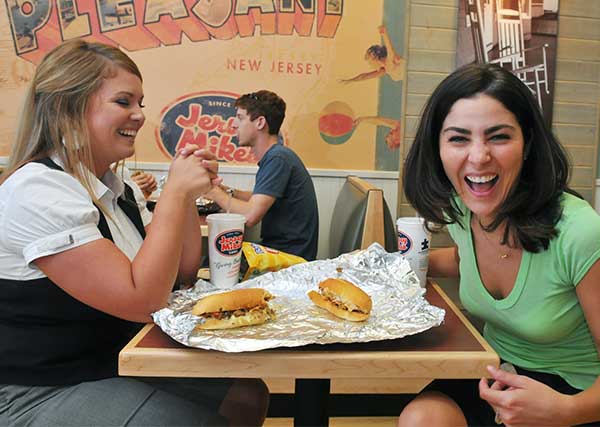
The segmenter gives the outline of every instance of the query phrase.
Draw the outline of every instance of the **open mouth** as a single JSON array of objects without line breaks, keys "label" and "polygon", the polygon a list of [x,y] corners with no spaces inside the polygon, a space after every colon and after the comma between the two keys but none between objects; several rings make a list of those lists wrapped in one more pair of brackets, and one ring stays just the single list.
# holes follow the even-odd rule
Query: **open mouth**
[{"label": "open mouth", "polygon": [[473,176],[467,175],[464,179],[468,186],[475,192],[486,192],[492,189],[498,180],[500,175],[494,174],[493,175]]}]

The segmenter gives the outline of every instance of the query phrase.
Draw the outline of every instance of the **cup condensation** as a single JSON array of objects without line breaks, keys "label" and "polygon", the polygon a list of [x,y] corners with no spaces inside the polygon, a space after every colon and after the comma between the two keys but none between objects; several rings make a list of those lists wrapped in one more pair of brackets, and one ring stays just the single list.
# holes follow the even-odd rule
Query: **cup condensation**
[{"label": "cup condensation", "polygon": [[227,213],[215,213],[207,216],[208,232],[208,242],[210,278],[211,283],[220,288],[230,288],[234,286],[238,283],[241,258],[241,253],[244,231],[245,219],[244,215]]},{"label": "cup condensation", "polygon": [[424,219],[419,217],[402,217],[397,219],[396,224],[397,228],[398,248],[402,255],[408,260],[412,270],[416,273],[420,283],[423,288],[426,284],[426,278],[428,267],[429,248],[431,239],[431,233],[426,230]]}]

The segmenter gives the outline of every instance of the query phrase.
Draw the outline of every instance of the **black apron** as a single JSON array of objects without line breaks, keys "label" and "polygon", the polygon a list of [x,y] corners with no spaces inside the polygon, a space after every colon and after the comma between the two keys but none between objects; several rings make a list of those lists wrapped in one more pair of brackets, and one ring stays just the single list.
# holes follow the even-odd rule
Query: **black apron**
[{"label": "black apron", "polygon": [[[117,376],[118,351],[141,329],[141,324],[117,318],[86,305],[70,296],[48,278],[23,281],[0,279],[0,384],[35,385],[65,385]],[[125,191],[117,202],[144,239],[145,233],[143,223],[131,188],[125,183]],[[98,227],[103,237],[114,241],[103,212],[98,208],[99,216]],[[64,170],[50,159],[37,160],[51,169]]]}]

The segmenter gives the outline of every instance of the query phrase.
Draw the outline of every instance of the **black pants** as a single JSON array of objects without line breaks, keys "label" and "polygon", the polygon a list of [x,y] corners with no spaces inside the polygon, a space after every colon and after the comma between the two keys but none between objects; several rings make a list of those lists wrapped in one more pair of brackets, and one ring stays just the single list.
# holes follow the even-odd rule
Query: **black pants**
[{"label": "black pants", "polygon": [[[454,400],[462,410],[469,426],[473,427],[478,426],[496,426],[495,419],[495,413],[492,407],[484,400],[479,397],[479,380],[475,379],[464,380],[460,379],[449,379],[447,380],[436,380],[429,384],[423,391],[436,391],[445,394]],[[571,386],[560,376],[552,374],[531,371],[515,366],[518,374],[526,376],[545,384],[560,393],[564,394],[573,395],[582,391]],[[584,426],[600,426],[600,421],[592,423],[582,425]]]}]

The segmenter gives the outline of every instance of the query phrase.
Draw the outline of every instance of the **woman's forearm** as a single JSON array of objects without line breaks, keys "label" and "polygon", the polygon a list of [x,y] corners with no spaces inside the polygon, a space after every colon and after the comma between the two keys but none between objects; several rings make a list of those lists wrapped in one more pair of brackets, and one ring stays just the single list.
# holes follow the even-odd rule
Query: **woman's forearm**
[{"label": "woman's forearm", "polygon": [[569,425],[574,425],[593,422],[600,420],[600,376],[589,388],[575,395],[569,397],[569,407],[566,412],[567,412],[568,416],[567,420]]},{"label": "woman's forearm", "polygon": [[457,249],[454,245],[450,247],[431,250],[429,255],[428,276],[435,277],[459,277],[459,261]]},{"label": "woman's forearm", "polygon": [[186,214],[184,228],[183,248],[179,265],[179,269],[177,281],[181,283],[194,283],[197,277],[197,273],[200,266],[202,251],[202,240],[201,225],[199,220],[197,207],[195,201],[186,207]]}]

